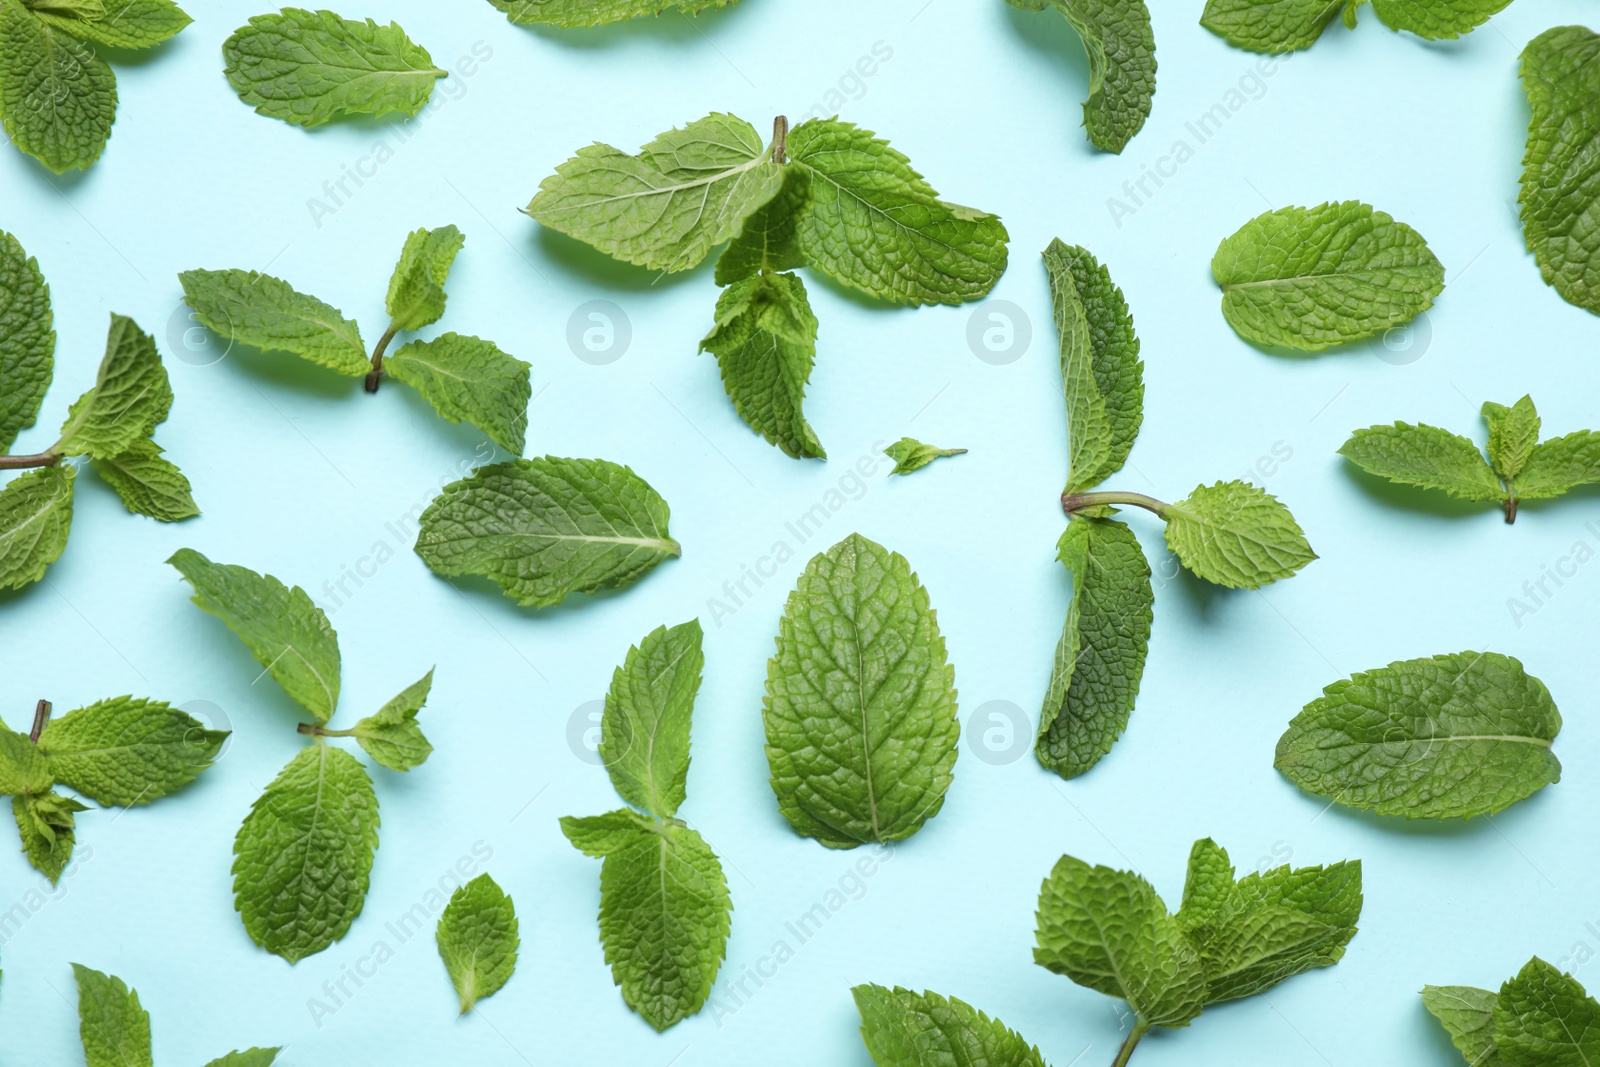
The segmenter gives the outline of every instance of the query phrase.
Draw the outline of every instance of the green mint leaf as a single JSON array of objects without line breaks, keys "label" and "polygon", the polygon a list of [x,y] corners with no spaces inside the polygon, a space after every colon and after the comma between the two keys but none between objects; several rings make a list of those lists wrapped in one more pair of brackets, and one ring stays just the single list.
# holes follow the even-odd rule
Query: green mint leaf
[{"label": "green mint leaf", "polygon": [[701,351],[710,351],[716,357],[726,391],[739,414],[753,430],[794,458],[826,458],[825,451],[802,413],[804,394],[813,365],[818,324],[810,307],[802,281],[794,274],[773,274],[762,272],[734,282],[718,298],[715,327],[701,343]]},{"label": "green mint leaf", "polygon": [[606,461],[545,457],[486,466],[447,486],[422,515],[415,550],[433,572],[447,578],[471,574],[489,577],[522,606],[552,607],[570,595],[632,584],[664,560],[681,554],[681,546],[668,535],[669,508],[663,498],[630,468]]},{"label": "green mint leaf", "polygon": [[1596,209],[1597,190],[1588,169],[1572,163],[1594,151],[1600,131],[1600,36],[1581,26],[1563,26],[1546,30],[1527,45],[1521,56],[1521,78],[1531,113],[1519,197],[1527,247],[1534,255],[1544,280],[1567,302],[1600,314],[1600,259],[1589,237],[1590,219]]},{"label": "green mint leaf", "polygon": [[1068,780],[1087,771],[1106,755],[1127,725],[1142,679],[1153,615],[1151,570],[1136,537],[1125,524],[1112,519],[1073,519],[1058,543],[1058,557],[1071,575],[1073,596],[1057,651],[1041,715],[1036,755],[1041,764]]},{"label": "green mint leaf", "polygon": [[1505,1067],[1584,1067],[1600,1061],[1600,1006],[1576,980],[1541,959],[1534,958],[1517,975],[1502,986],[1494,1010],[1497,1044]]},{"label": "green mint leaf", "polygon": [[1600,482],[1600,434],[1585,430],[1541,442],[1530,453],[1527,462],[1515,481],[1516,494],[1523,499],[1543,499],[1557,497],[1578,486]]},{"label": "green mint leaf", "polygon": [[1379,814],[1438,819],[1493,814],[1559,780],[1560,764],[1550,749],[1562,720],[1546,688],[1514,659],[1494,652],[1465,652],[1399,662],[1331,684],[1293,719],[1277,746],[1275,766],[1302,789],[1347,805]]},{"label": "green mint leaf", "polygon": [[98,370],[96,384],[73,404],[53,450],[67,456],[84,455],[102,459],[120,454],[148,435],[167,417],[174,396],[153,339],[126,316],[112,315],[106,351]]},{"label": "green mint leaf", "polygon": [[1187,932],[1217,918],[1237,902],[1237,885],[1232,864],[1226,851],[1209,838],[1194,841],[1190,855],[1181,907],[1175,918]]},{"label": "green mint leaf", "polygon": [[99,158],[109,138],[117,107],[117,91],[114,73],[89,45],[37,17],[17,0],[0,0],[0,118],[14,145],[57,174],[89,167]]},{"label": "green mint leaf", "polygon": [[20,589],[41,579],[49,565],[57,559],[66,547],[72,515],[74,468],[68,463],[27,472],[11,480],[0,492],[0,589]]},{"label": "green mint leaf", "polygon": [[1504,1067],[1495,1038],[1494,1010],[1499,998],[1497,993],[1473,987],[1458,986],[1438,987],[1429,985],[1421,993],[1424,1005],[1450,1035],[1452,1043],[1472,1067]]},{"label": "green mint leaf", "polygon": [[0,795],[41,794],[48,791],[54,783],[47,760],[26,734],[16,733],[0,723]]},{"label": "green mint leaf", "polygon": [[724,957],[732,907],[720,861],[698,833],[678,822],[648,819],[627,810],[587,819],[562,818],[562,830],[575,845],[590,856],[603,857],[599,925],[605,955],[625,1002],[660,1032],[702,1009]]},{"label": "green mint leaf", "polygon": [[736,0],[489,0],[493,6],[506,14],[512,23],[530,25],[544,25],[565,28],[579,28],[614,23],[645,15],[659,15],[670,11],[691,15],[707,9],[723,7]]},{"label": "green mint leaf", "polygon": [[253,1048],[248,1050],[232,1052],[218,1059],[212,1061],[205,1067],[272,1067],[281,1049],[275,1048]]},{"label": "green mint leaf", "polygon": [[811,177],[813,201],[799,223],[799,243],[809,263],[842,284],[884,300],[913,305],[962,303],[984,297],[1006,269],[1008,232],[997,216],[945,202],[901,154],[871,132],[836,119],[816,119],[801,124],[787,137],[790,165],[804,168]]},{"label": "green mint leaf", "polygon": [[482,430],[498,446],[517,456],[524,450],[528,405],[532,394],[530,378],[531,365],[500,350],[493,342],[450,332],[428,341],[412,342],[384,360],[384,372],[418,390],[446,420],[456,423],[468,422]]},{"label": "green mint leaf", "polygon": [[219,336],[266,351],[288,352],[350,377],[365,377],[372,368],[357,325],[337,310],[315,298],[295,291],[285,281],[255,272],[236,270],[215,271],[193,270],[180,274],[185,296],[197,320]]},{"label": "green mint leaf", "polygon": [[194,588],[193,601],[204,611],[222,620],[245,644],[259,663],[320,723],[326,723],[337,706],[340,683],[340,661],[337,638],[325,614],[299,586],[287,587],[274,576],[262,575],[241,566],[217,564],[192,549],[181,549],[168,560]]},{"label": "green mint leaf", "polygon": [[93,21],[104,19],[107,14],[104,0],[23,0],[24,6],[35,12],[52,12],[72,20]]},{"label": "green mint leaf", "polygon": [[920,469],[939,458],[965,454],[968,450],[964,448],[942,448],[927,444],[910,437],[904,437],[885,448],[884,453],[896,462],[890,473],[894,475],[907,475]]},{"label": "green mint leaf", "polygon": [[173,0],[109,0],[109,7],[97,0],[82,0],[86,6],[98,4],[105,16],[91,21],[65,14],[36,8],[34,13],[45,23],[87,41],[114,48],[133,50],[146,49],[169,40],[193,21]]},{"label": "green mint leaf", "polygon": [[52,378],[56,335],[54,331],[49,289],[35,259],[28,256],[14,236],[0,230],[0,381],[6,385],[0,393],[0,453],[10,449],[21,429],[32,426]]},{"label": "green mint leaf", "polygon": [[128,510],[166,522],[174,522],[199,515],[199,510],[193,499],[191,485],[179,469],[163,457],[164,450],[147,437],[135,441],[124,451],[112,456],[93,458],[93,466],[100,477],[118,493]]},{"label": "green mint leaf", "polygon": [[1511,0],[1372,0],[1374,11],[1382,22],[1391,29],[1408,31],[1426,39],[1455,39],[1470,32],[1510,4]]},{"label": "green mint leaf", "polygon": [[1186,500],[1167,507],[1165,541],[1185,566],[1201,578],[1226,587],[1254,589],[1292,575],[1317,557],[1288,509],[1269,493],[1248,483],[1236,481],[1197,487]]},{"label": "green mint leaf", "polygon": [[629,804],[662,818],[674,816],[684,800],[690,757],[690,722],[704,664],[703,631],[697,619],[670,628],[659,627],[628,651],[624,664],[615,670],[603,711],[599,752],[618,794]]},{"label": "green mint leaf", "polygon": [[371,20],[346,20],[330,11],[285,8],[281,12],[253,17],[223,44],[227,77],[241,99],[261,114],[304,127],[319,126],[335,118],[353,115],[418,114],[429,99],[436,81],[448,72],[435,66],[427,50],[411,41],[396,22],[384,27]]},{"label": "green mint leaf", "polygon": [[1051,287],[1054,316],[1060,338],[1060,356],[1069,427],[1069,492],[1079,492],[1097,484],[1123,467],[1142,423],[1143,385],[1139,343],[1125,299],[1107,271],[1087,250],[1054,239],[1043,255]]},{"label": "green mint leaf", "polygon": [[1055,973],[1065,975],[1077,984],[1127,1001],[1143,1024],[1174,1028],[1185,1027],[1203,1010],[1207,981],[1198,956],[1150,883],[1136,874],[1088,864],[1064,855],[1043,883],[1038,901],[1035,962]]},{"label": "green mint leaf", "polygon": [[1252,220],[1220,244],[1212,263],[1213,276],[1223,290],[1223,315],[1239,335],[1253,344],[1313,352],[1378,336],[1426,311],[1444,287],[1444,269],[1417,231],[1362,202],[1348,201],[1309,208],[1291,207],[1268,212]]},{"label": "green mint leaf", "polygon": [[[1339,13],[1344,0],[1207,0],[1200,24],[1235,47],[1259,53],[1282,54],[1310,47]],[[1355,3],[1345,10],[1345,22],[1353,28]]]},{"label": "green mint leaf", "polygon": [[777,194],[783,181],[782,168],[771,159],[756,128],[735,116],[717,113],[661,135],[632,156],[603,143],[585,147],[543,182],[525,212],[543,225],[584,242],[622,261],[670,273],[690,269],[704,260],[713,247],[741,233],[745,220]]},{"label": "green mint leaf", "polygon": [[1398,484],[1443,491],[1458,498],[1475,501],[1500,501],[1507,494],[1495,472],[1474,443],[1466,438],[1429,425],[1397,422],[1391,425],[1378,425],[1355,431],[1338,452],[1364,471]]},{"label": "green mint leaf", "polygon": [[929,992],[918,994],[905,989],[866,984],[851,989],[862,1023],[860,1032],[877,1067],[935,1067],[941,1065],[968,1067],[1047,1067],[1039,1051],[1013,1030],[962,1001]]},{"label": "green mint leaf", "polygon": [[342,938],[362,909],[378,841],[379,813],[371,781],[361,764],[350,754],[320,742],[304,748],[264,790],[241,825],[234,842],[235,905],[252,940],[261,947],[291,963],[321,951]]},{"label": "green mint leaf", "polygon": [[799,240],[799,222],[812,203],[811,176],[804,168],[784,167],[782,184],[777,195],[747,218],[740,233],[733,239],[718,258],[714,274],[716,284],[724,287],[762,272],[790,271],[807,265]]},{"label": "green mint leaf", "polygon": [[375,714],[359,720],[351,732],[361,746],[376,762],[389,769],[404,772],[425,762],[433,750],[417,723],[416,718],[426,701],[431,689],[433,672],[432,668],[428,673],[388,702]]},{"label": "green mint leaf", "polygon": [[512,901],[488,874],[484,872],[454,892],[437,925],[436,940],[439,952],[458,995],[462,1014],[471,1011],[478,999],[492,995],[505,985],[515,969],[519,944],[518,923]]},{"label": "green mint leaf", "polygon": [[125,807],[146,803],[170,794],[192,781],[215,760],[229,732],[211,730],[188,714],[161,702],[125,696],[101,701],[49,721],[37,744],[54,779],[105,806]]},{"label": "green mint leaf", "polygon": [[1151,110],[1157,66],[1151,16],[1143,0],[1050,0],[1081,37],[1089,62],[1089,97],[1083,106],[1084,122],[1091,144],[1101,150],[1119,154],[1144,124]]},{"label": "green mint leaf", "polygon": [[928,595],[904,557],[854,533],[809,562],[788,600],[768,673],[764,717],[772,785],[782,813],[796,831],[834,849],[907,838],[938,813],[950,784],[960,736],[953,673]]},{"label": "green mint leaf", "polygon": [[86,805],[51,791],[41,793],[12,796],[12,807],[25,852],[31,864],[55,884],[70,860],[75,840],[75,812],[87,810]]},{"label": "green mint leaf", "polygon": [[1481,412],[1488,428],[1489,437],[1487,450],[1495,472],[1508,482],[1514,480],[1524,467],[1539,438],[1541,422],[1530,396],[1526,395],[1510,407],[1487,401],[1482,405]]},{"label": "green mint leaf", "polygon": [[153,1067],[149,1014],[141,1006],[137,994],[120,979],[73,963],[79,1000],[80,1035],[87,1067]]},{"label": "green mint leaf", "polygon": [[465,242],[464,235],[452,224],[434,230],[420,229],[410,234],[405,242],[401,257],[392,276],[386,299],[386,307],[394,328],[400,331],[414,331],[436,322],[444,313],[447,298],[444,285],[454,261]]}]

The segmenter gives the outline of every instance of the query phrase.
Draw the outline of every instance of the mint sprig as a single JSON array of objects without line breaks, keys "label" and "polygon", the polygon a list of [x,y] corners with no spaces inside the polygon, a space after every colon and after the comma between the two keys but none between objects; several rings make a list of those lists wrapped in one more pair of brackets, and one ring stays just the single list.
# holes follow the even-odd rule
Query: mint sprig
[{"label": "mint sprig", "polygon": [[1119,154],[1142,127],[1151,111],[1156,85],[1155,44],[1150,14],[1144,0],[1006,0],[1021,10],[1042,11],[1052,6],[1063,15],[1082,40],[1089,63],[1089,99],[1083,104],[1084,124],[1092,145],[1101,150]]},{"label": "mint sprig", "polygon": [[[77,988],[80,1038],[87,1067],[154,1067],[150,1016],[141,1004],[137,993],[121,979],[78,964],[72,964]],[[210,1062],[206,1067],[271,1067],[281,1050],[277,1048],[253,1048],[243,1051],[235,1051]]]},{"label": "mint sprig", "polygon": [[1465,986],[1425,987],[1422,992],[1423,1003],[1450,1035],[1453,1044],[1473,1067],[1577,1067],[1600,1060],[1600,1005],[1575,978],[1536,956],[1496,992]]}]

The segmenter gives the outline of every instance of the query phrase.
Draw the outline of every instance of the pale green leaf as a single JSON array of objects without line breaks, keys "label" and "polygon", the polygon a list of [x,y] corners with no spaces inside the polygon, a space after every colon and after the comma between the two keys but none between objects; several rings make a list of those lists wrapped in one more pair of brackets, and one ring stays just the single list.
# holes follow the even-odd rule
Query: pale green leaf
[{"label": "pale green leaf", "polygon": [[1039,1051],[1013,1030],[962,1001],[929,992],[918,994],[905,989],[863,984],[851,990],[861,1019],[862,1038],[877,1067],[1047,1067]]},{"label": "pale green leaf", "polygon": [[54,331],[49,289],[35,259],[28,256],[14,236],[0,230],[0,453],[10,449],[20,430],[33,425],[46,390],[52,380],[56,335]]},{"label": "pale green leaf", "polygon": [[1421,994],[1425,1006],[1450,1035],[1453,1044],[1471,1067],[1503,1067],[1495,1039],[1494,1009],[1498,1001],[1498,993],[1473,987],[1457,986],[1438,987],[1424,986]]},{"label": "pale green leaf", "polygon": [[96,384],[73,404],[53,450],[68,456],[85,455],[101,460],[121,454],[149,435],[166,418],[174,397],[153,338],[143,332],[130,318],[112,314],[105,355],[98,369]]},{"label": "pale green leaf", "polygon": [[805,266],[807,261],[800,245],[799,230],[801,219],[812,201],[810,172],[801,167],[784,167],[782,184],[778,194],[747,218],[740,233],[726,247],[716,263],[714,275],[716,284],[724,287],[764,271],[778,272],[789,271]]},{"label": "pale green leaf", "polygon": [[362,747],[376,762],[392,770],[404,772],[425,762],[433,748],[415,721],[431,690],[433,672],[431,668],[428,673],[389,701],[376,714],[360,719],[350,732]]},{"label": "pale green leaf", "polygon": [[1526,464],[1530,455],[1538,441],[1541,422],[1530,396],[1526,395],[1510,407],[1487,401],[1482,405],[1481,412],[1488,428],[1489,437],[1487,451],[1495,471],[1508,482],[1514,480]]},{"label": "pale green leaf", "polygon": [[444,285],[456,256],[464,245],[464,235],[452,224],[434,230],[420,229],[408,235],[399,261],[392,276],[386,298],[386,307],[394,329],[401,331],[414,331],[436,322],[443,315],[447,300]]},{"label": "pale green leaf", "polygon": [[511,22],[528,25],[543,25],[566,28],[578,28],[618,22],[646,15],[656,15],[674,12],[691,15],[707,9],[724,7],[736,0],[489,0],[494,7],[506,14]]},{"label": "pale green leaf", "polygon": [[491,342],[450,332],[431,340],[410,343],[384,361],[384,372],[418,390],[448,422],[469,423],[482,430],[496,445],[517,456],[525,447],[528,405],[532,394],[530,378],[531,365],[506,353]]},{"label": "pale green leaf", "polygon": [[697,619],[670,628],[659,627],[628,651],[624,664],[615,670],[602,717],[599,752],[618,794],[631,805],[662,818],[673,816],[685,799],[686,779],[690,761],[690,720],[704,665],[703,632]]},{"label": "pale green leaf", "polygon": [[1546,30],[1527,45],[1521,56],[1521,77],[1531,114],[1521,179],[1520,203],[1527,247],[1534,255],[1544,280],[1568,302],[1600,314],[1600,252],[1592,236],[1600,219],[1600,169],[1592,161],[1600,145],[1600,37],[1583,26],[1569,25]]},{"label": "pale green leaf", "polygon": [[90,20],[36,8],[35,13],[46,23],[84,40],[114,48],[138,50],[152,47],[170,39],[191,23],[192,19],[172,0],[67,0],[67,6],[77,3],[99,8],[105,15],[101,18]]},{"label": "pale green leaf", "polygon": [[1398,484],[1443,491],[1458,498],[1474,501],[1499,501],[1507,495],[1498,477],[1474,443],[1466,438],[1429,425],[1398,422],[1391,425],[1379,425],[1357,430],[1338,452],[1366,472]]},{"label": "pale green leaf", "polygon": [[[1280,54],[1304,49],[1312,45],[1346,5],[1345,0],[1207,0],[1200,24],[1236,47],[1260,53]],[[1346,10],[1347,21],[1353,23],[1353,10]]]},{"label": "pale green leaf", "polygon": [[447,971],[458,994],[461,1014],[471,1011],[478,999],[492,995],[506,984],[515,969],[519,944],[518,922],[512,901],[488,874],[484,872],[454,892],[437,925],[436,942]]},{"label": "pale green leaf", "polygon": [[1600,1061],[1600,1006],[1572,976],[1536,957],[1514,978],[1502,985],[1494,1010],[1496,1030],[1495,1038],[1505,1067],[1588,1067]]},{"label": "pale green leaf", "polygon": [[54,885],[71,858],[75,840],[75,813],[86,810],[86,806],[76,800],[48,791],[41,793],[12,796],[12,805],[24,851],[32,865],[47,877]]},{"label": "pale green leaf", "polygon": [[39,740],[39,749],[47,758],[53,778],[105,806],[124,807],[146,803],[170,794],[192,781],[215,760],[229,732],[212,730],[184,712],[161,702],[126,696],[104,700],[49,721]]},{"label": "pale green leaf", "polygon": [[199,515],[199,510],[193,499],[190,483],[178,468],[163,457],[164,450],[147,437],[134,442],[121,454],[92,460],[96,472],[119,494],[129,511],[165,522],[174,522]]},{"label": "pale green leaf", "polygon": [[89,167],[99,158],[111,134],[117,106],[117,91],[114,73],[89,45],[53,25],[47,25],[18,0],[0,0],[0,118],[14,145],[57,174]]},{"label": "pale green leaf", "polygon": [[363,378],[372,368],[357,325],[334,308],[313,297],[299,293],[282,280],[255,272],[236,270],[215,271],[191,270],[179,275],[186,297],[198,321],[221,337],[267,351],[289,352],[345,375]]},{"label": "pale green leaf", "polygon": [[1237,481],[1197,487],[1186,500],[1167,507],[1165,541],[1183,564],[1201,578],[1229,588],[1258,588],[1273,581],[1288,578],[1316,557],[1291,513],[1275,497],[1252,485]]},{"label": "pale green leaf", "polygon": [[1559,496],[1576,487],[1600,482],[1600,433],[1583,430],[1545,441],[1534,447],[1515,483],[1516,494],[1522,499],[1541,499]]},{"label": "pale green leaf", "polygon": [[275,1048],[253,1048],[242,1051],[234,1051],[209,1063],[205,1067],[272,1067],[281,1049]]},{"label": "pale green leaf", "polygon": [[59,558],[66,546],[72,517],[74,469],[69,463],[30,471],[10,480],[0,492],[0,589],[20,589],[41,579],[49,565]]},{"label": "pale green leaf", "polygon": [[964,448],[942,448],[922,442],[910,437],[904,437],[883,449],[885,454],[895,461],[895,465],[889,474],[896,475],[906,475],[921,469],[939,458],[965,454],[968,450]]},{"label": "pale green leaf", "polygon": [[73,963],[78,993],[78,1008],[81,1040],[87,1067],[153,1067],[149,1014],[142,1008],[137,994],[120,979]]}]

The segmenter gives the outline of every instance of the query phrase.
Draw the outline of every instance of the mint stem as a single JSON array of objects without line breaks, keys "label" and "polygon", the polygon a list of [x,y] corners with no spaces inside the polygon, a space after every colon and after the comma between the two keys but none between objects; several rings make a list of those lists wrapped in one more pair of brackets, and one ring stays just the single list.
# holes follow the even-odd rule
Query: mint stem
[{"label": "mint stem", "polygon": [[772,144],[772,157],[775,162],[781,165],[786,163],[786,140],[789,127],[787,117],[779,114],[774,120],[774,124]]},{"label": "mint stem", "polygon": [[389,329],[382,335],[374,349],[371,359],[372,368],[365,380],[365,391],[369,393],[377,393],[383,370],[383,357],[388,346],[398,332],[398,327],[391,322]]},{"label": "mint stem", "polygon": [[303,735],[315,737],[349,737],[354,736],[353,730],[333,730],[317,723],[299,723],[297,727],[297,732]]},{"label": "mint stem", "polygon": [[1148,495],[1128,492],[1107,491],[1076,494],[1064,493],[1061,499],[1062,510],[1070,517],[1077,511],[1088,508],[1107,505],[1125,505],[1143,508],[1165,519],[1171,506]]},{"label": "mint stem", "polygon": [[1135,1048],[1150,1028],[1150,1024],[1139,1019],[1132,1029],[1128,1037],[1120,1048],[1116,1058],[1113,1062],[1112,1067],[1125,1067],[1129,1061]]},{"label": "mint stem", "polygon": [[0,455],[0,469],[23,469],[55,466],[61,458],[59,454],[50,452],[19,455]]},{"label": "mint stem", "polygon": [[1509,494],[1504,501],[1505,519],[1506,524],[1513,524],[1516,518],[1519,500],[1514,494]]},{"label": "mint stem", "polygon": [[38,743],[51,715],[52,705],[50,701],[45,699],[40,699],[37,703],[33,724],[29,736],[31,742]]}]

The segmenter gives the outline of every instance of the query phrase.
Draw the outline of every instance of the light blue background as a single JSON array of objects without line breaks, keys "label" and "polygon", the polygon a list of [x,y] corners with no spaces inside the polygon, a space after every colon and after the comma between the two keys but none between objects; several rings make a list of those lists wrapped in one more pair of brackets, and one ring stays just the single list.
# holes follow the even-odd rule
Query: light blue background
[{"label": "light blue background", "polygon": [[[219,706],[236,733],[226,756],[189,791],[145,809],[80,816],[80,865],[3,946],[0,1059],[8,1067],[80,1063],[69,960],[121,975],[142,993],[162,1067],[198,1064],[239,1045],[286,1044],[285,1064],[866,1065],[848,987],[867,980],[964,997],[1027,1035],[1056,1066],[1108,1064],[1120,1035],[1119,1004],[1031,964],[1032,913],[1039,881],[1062,852],[1143,872],[1175,906],[1191,841],[1213,835],[1240,865],[1365,861],[1367,910],[1345,962],[1145,1041],[1138,1064],[1459,1064],[1415,995],[1424,982],[1497,985],[1537,952],[1551,960],[1598,951],[1595,610],[1600,564],[1588,564],[1518,625],[1507,602],[1580,543],[1600,549],[1596,496],[1526,507],[1518,524],[1369,485],[1333,453],[1353,428],[1401,417],[1481,436],[1478,404],[1533,393],[1551,435],[1597,424],[1596,321],[1545,287],[1523,246],[1514,208],[1526,120],[1515,57],[1538,31],[1593,14],[1578,0],[1524,0],[1463,41],[1432,46],[1363,18],[1261,78],[1256,61],[1198,27],[1198,0],[1156,5],[1160,69],[1154,115],[1121,157],[1094,153],[1078,127],[1086,74],[1081,46],[1059,17],[955,0],[749,0],[721,14],[561,35],[515,28],[485,2],[394,0],[342,12],[395,18],[443,64],[492,48],[477,73],[440,83],[437,111],[320,227],[306,201],[396,133],[394,123],[354,122],[310,133],[252,114],[222,79],[220,43],[262,3],[206,0],[193,27],[153,56],[116,63],[122,106],[108,152],[88,175],[57,180],[11,149],[0,151],[0,223],[38,257],[53,290],[60,349],[54,388],[19,448],[41,447],[93,374],[110,310],[130,314],[161,340],[178,400],[157,438],[190,476],[205,517],[172,527],[128,515],[106,485],[81,479],[70,546],[42,583],[0,603],[5,719],[22,726],[39,696],[63,710],[123,692]],[[1261,593],[1220,591],[1176,572],[1151,516],[1131,516],[1159,577],[1149,664],[1130,731],[1092,774],[1064,783],[1033,762],[983,763],[965,739],[946,806],[802,947],[784,927],[836,889],[858,859],[792,835],[769,792],[759,707],[781,603],[807,558],[855,529],[906,554],[931,592],[956,670],[964,722],[986,701],[1011,701],[1036,717],[1066,605],[1067,579],[1054,560],[1066,432],[1040,250],[1055,235],[1094,250],[1128,294],[1146,359],[1146,427],[1115,486],[1175,499],[1203,480],[1255,477],[1292,508],[1322,559]],[[807,274],[822,333],[806,410],[832,459],[789,460],[739,423],[699,342],[717,297],[709,267],[658,282],[547,234],[516,210],[570,152],[596,138],[631,150],[661,130],[719,109],[767,123],[817,106],[876,44],[893,55],[846,94],[841,114],[891,138],[948,198],[1001,213],[1011,230],[1013,265],[994,293],[1032,316],[1032,347],[1009,366],[980,362],[966,340],[973,308],[871,308]],[[187,350],[177,272],[193,267],[269,269],[381,332],[384,287],[406,231],[451,222],[467,233],[442,328],[487,336],[534,365],[528,451],[628,462],[666,497],[685,553],[624,593],[525,612],[480,584],[437,580],[388,527],[480,459],[481,434],[442,422],[406,388],[378,394],[286,359]],[[294,707],[161,561],[184,545],[321,591],[383,544],[395,554],[332,616],[344,649],[344,725],[438,664],[425,726],[437,753],[411,775],[375,771],[384,827],[366,910],[343,943],[292,968],[250,944],[231,906],[231,838],[252,799],[300,746]],[[598,865],[569,847],[555,820],[617,806],[603,770],[573,755],[568,726],[644,632],[698,614],[707,629],[687,815],[725,859],[736,909],[717,1002],[783,938],[796,954],[733,1013],[708,1011],[659,1036],[621,1004],[596,941]],[[1483,647],[1515,655],[1549,685],[1568,721],[1557,746],[1568,780],[1490,821],[1419,828],[1324,808],[1271,769],[1274,742],[1289,718],[1331,680],[1400,658]],[[1309,360],[1272,357],[1241,343],[1223,322],[1207,265],[1218,241],[1268,206],[1362,198],[1418,228],[1449,270],[1449,287],[1414,335]],[[480,841],[521,916],[522,961],[507,988],[460,1020],[430,932],[400,947],[386,929]],[[878,469],[814,540],[797,545],[784,524],[823,499],[876,444],[907,433],[972,452],[903,480]],[[565,339],[574,309],[600,298],[624,309],[633,342],[615,364],[581,362]],[[1195,154],[1120,226],[1106,204],[1182,138]],[[398,951],[319,1027],[307,1003],[382,941]],[[733,614],[716,620],[710,601],[782,539],[798,551]],[[49,888],[17,855],[0,856],[0,912]],[[1243,87],[1223,131],[1201,146],[1184,125]]]}]

